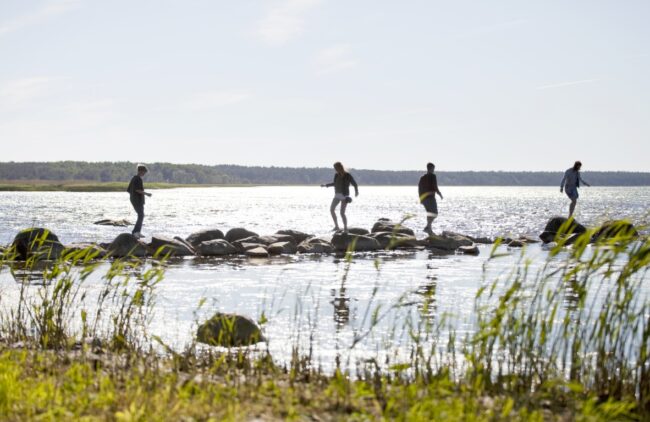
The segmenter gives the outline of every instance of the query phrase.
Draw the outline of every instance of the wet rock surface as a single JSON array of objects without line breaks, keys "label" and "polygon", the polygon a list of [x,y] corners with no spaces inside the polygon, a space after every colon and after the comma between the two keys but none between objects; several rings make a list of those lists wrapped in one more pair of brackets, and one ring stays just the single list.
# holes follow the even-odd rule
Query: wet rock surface
[{"label": "wet rock surface", "polygon": [[255,321],[248,317],[235,314],[216,313],[213,317],[200,325],[197,330],[197,341],[213,346],[232,347],[251,345],[259,342],[266,341],[259,326]]}]

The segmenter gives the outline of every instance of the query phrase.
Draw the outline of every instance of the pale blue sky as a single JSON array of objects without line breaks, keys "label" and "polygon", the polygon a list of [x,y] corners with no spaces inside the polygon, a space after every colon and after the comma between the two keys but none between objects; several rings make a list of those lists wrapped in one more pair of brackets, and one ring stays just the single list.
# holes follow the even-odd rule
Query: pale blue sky
[{"label": "pale blue sky", "polygon": [[581,158],[584,170],[650,171],[650,1],[480,1],[277,0],[199,1],[0,0],[0,161],[90,160],[293,166],[329,166],[338,159],[351,168],[392,169],[421,169],[427,161],[435,161],[439,170],[563,170]]}]

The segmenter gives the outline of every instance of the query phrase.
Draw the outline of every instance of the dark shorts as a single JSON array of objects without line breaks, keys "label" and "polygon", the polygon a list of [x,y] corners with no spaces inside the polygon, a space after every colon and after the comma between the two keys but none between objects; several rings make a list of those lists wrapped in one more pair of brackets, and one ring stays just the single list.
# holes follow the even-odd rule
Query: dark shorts
[{"label": "dark shorts", "polygon": [[427,212],[427,214],[436,214],[437,216],[438,212],[437,203],[435,197],[432,195],[427,197],[422,200],[422,204]]},{"label": "dark shorts", "polygon": [[566,187],[565,190],[566,195],[572,200],[577,200],[579,196],[577,187]]}]

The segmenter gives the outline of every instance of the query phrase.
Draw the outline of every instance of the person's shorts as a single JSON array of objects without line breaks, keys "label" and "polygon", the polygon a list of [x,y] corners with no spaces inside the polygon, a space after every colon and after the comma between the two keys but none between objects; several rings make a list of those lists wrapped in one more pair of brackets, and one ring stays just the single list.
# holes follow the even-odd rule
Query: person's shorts
[{"label": "person's shorts", "polygon": [[436,216],[438,215],[438,211],[437,204],[435,197],[432,195],[427,197],[422,200],[422,204],[424,207],[426,211],[428,216]]},{"label": "person's shorts", "polygon": [[344,202],[346,201],[346,197],[345,195],[340,193],[336,193],[333,199],[333,205],[335,206],[342,202]]},{"label": "person's shorts", "polygon": [[572,200],[577,200],[579,196],[577,187],[566,187],[565,190],[566,195]]}]

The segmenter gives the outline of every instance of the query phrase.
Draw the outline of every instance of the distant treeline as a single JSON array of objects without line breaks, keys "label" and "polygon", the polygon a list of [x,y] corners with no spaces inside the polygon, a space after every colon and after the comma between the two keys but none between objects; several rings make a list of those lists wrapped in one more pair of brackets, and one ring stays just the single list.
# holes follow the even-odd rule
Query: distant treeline
[{"label": "distant treeline", "polygon": [[[218,165],[212,166],[192,164],[148,163],[149,171],[146,181],[180,184],[244,184],[267,185],[311,185],[330,182],[335,171],[330,168],[308,168],[241,166],[235,165]],[[0,180],[15,181],[29,181],[33,180],[111,182],[128,181],[135,171],[136,163],[128,162],[90,162],[65,161],[61,162],[0,162]],[[440,185],[517,186],[558,186],[562,177],[562,172],[445,171],[437,172]],[[359,170],[350,170],[360,184],[371,185],[415,185],[423,171],[405,171]],[[583,171],[583,178],[597,186],[650,186],[650,173],[630,172],[595,172]]]}]

